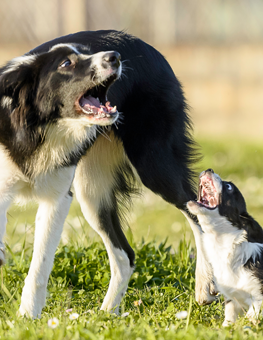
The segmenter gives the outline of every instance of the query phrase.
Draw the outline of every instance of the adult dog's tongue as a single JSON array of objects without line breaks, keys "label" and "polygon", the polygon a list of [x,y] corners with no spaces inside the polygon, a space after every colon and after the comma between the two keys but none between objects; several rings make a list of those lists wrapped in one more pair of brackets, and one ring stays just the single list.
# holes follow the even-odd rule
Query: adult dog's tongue
[{"label": "adult dog's tongue", "polygon": [[85,111],[86,113],[91,114],[95,114],[97,113],[102,114],[100,113],[110,114],[115,113],[117,110],[116,106],[114,107],[111,106],[109,101],[104,104],[106,105],[102,105],[99,101],[99,100],[90,95],[85,97],[84,96],[81,98],[79,102],[81,106]]}]

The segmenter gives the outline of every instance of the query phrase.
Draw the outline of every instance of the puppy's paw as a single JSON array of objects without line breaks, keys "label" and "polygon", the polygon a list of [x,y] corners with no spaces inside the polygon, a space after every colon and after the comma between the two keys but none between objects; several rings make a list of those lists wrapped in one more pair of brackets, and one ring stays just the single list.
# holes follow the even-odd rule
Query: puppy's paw
[{"label": "puppy's paw", "polygon": [[259,324],[260,322],[258,319],[258,313],[247,313],[246,316],[247,319],[255,326]]},{"label": "puppy's paw", "polygon": [[229,327],[234,324],[233,323],[233,322],[225,319],[222,325],[222,327]]},{"label": "puppy's paw", "polygon": [[249,321],[255,326],[259,324],[261,322],[257,319],[253,318],[249,318]]}]

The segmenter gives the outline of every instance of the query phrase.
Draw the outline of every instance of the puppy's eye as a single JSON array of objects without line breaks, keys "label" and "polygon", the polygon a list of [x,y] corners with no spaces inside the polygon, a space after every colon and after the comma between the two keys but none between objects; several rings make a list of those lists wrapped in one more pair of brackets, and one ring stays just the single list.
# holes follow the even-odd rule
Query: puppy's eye
[{"label": "puppy's eye", "polygon": [[226,183],[226,187],[229,192],[231,192],[233,190],[233,186],[229,183]]},{"label": "puppy's eye", "polygon": [[59,68],[64,68],[70,66],[72,64],[70,60],[68,59],[64,60],[59,66]]}]

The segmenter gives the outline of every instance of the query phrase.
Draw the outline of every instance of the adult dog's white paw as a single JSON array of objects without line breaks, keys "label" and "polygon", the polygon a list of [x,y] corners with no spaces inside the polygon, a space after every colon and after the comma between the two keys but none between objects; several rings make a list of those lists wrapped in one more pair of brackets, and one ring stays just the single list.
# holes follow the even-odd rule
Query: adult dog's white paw
[{"label": "adult dog's white paw", "polygon": [[41,315],[42,308],[43,308],[45,304],[46,292],[46,284],[44,283],[40,284],[40,282],[36,282],[35,278],[34,277],[32,278],[28,275],[25,280],[25,285],[23,289],[21,298],[21,302],[19,310],[20,315],[35,319],[35,318],[39,318]]},{"label": "adult dog's white paw", "polygon": [[36,310],[39,310],[39,308],[35,308],[31,306],[27,306],[22,303],[24,302],[22,302],[20,307],[16,314],[17,316],[22,317],[24,316],[25,317],[33,319],[40,318],[41,316],[41,308],[39,312]]}]

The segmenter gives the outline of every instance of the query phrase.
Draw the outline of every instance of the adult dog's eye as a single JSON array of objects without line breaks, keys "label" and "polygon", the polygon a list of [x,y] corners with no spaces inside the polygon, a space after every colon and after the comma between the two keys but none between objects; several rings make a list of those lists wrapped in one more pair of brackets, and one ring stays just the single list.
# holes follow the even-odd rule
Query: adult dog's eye
[{"label": "adult dog's eye", "polygon": [[229,183],[226,183],[226,187],[229,192],[231,192],[233,190],[233,186]]},{"label": "adult dog's eye", "polygon": [[66,60],[62,62],[59,66],[59,68],[64,68],[70,66],[72,64],[70,60],[68,59],[66,59]]}]

